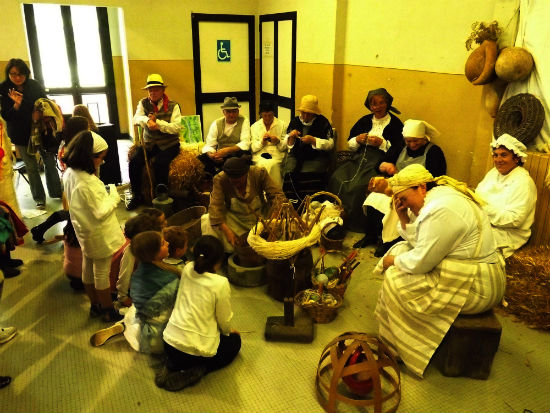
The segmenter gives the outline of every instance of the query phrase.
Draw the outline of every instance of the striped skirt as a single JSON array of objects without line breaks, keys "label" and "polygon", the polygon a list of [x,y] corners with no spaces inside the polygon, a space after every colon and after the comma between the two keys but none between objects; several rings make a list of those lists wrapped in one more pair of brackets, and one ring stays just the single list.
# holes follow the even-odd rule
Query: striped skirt
[{"label": "striped skirt", "polygon": [[425,274],[408,274],[393,266],[388,268],[381,288],[375,314],[379,322],[379,335],[402,360],[413,373],[421,377],[432,356],[459,313],[470,314],[477,314],[491,309],[501,301],[504,295],[506,278],[503,258],[497,263],[489,264],[449,259],[445,259],[433,270]]}]

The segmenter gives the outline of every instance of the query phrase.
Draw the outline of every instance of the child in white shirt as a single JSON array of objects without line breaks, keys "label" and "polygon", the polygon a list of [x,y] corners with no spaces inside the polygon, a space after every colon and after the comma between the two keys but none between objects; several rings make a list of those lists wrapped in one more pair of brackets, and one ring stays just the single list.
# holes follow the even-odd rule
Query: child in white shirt
[{"label": "child in white shirt", "polygon": [[183,269],[175,305],[168,323],[163,334],[165,351],[167,358],[166,366],[156,375],[155,381],[156,385],[170,391],[178,391],[197,382],[207,373],[224,367],[232,362],[240,350],[241,340],[239,333],[231,328],[230,322],[233,315],[230,299],[230,287],[227,278],[215,273],[221,267],[224,256],[223,244],[216,238],[208,235],[198,238],[193,251],[194,261],[187,264]]}]

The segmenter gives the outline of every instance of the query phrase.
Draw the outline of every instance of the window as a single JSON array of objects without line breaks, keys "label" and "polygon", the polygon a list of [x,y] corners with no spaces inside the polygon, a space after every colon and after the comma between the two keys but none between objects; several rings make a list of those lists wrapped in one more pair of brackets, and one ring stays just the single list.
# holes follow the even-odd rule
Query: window
[{"label": "window", "polygon": [[116,100],[107,11],[106,7],[80,6],[64,6],[52,4],[24,4],[24,10],[31,57],[31,62],[35,79],[44,85],[49,98],[56,101],[64,114],[71,114],[75,104],[83,104],[87,106],[96,124],[114,123],[118,131],[118,116]]}]

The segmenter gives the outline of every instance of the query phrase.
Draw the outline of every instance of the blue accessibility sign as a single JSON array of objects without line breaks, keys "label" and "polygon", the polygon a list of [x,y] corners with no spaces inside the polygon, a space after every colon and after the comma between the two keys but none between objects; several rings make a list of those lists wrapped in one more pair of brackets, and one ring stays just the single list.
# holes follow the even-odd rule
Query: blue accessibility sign
[{"label": "blue accessibility sign", "polygon": [[217,40],[217,61],[220,62],[230,62],[231,60],[231,51],[230,40]]}]

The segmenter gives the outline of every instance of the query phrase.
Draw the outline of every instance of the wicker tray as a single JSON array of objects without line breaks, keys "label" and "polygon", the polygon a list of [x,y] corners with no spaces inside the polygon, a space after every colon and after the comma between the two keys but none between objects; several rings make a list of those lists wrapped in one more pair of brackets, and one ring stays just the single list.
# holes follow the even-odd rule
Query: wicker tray
[{"label": "wicker tray", "polygon": [[310,317],[317,323],[327,323],[335,319],[337,314],[337,310],[341,307],[343,303],[343,299],[339,296],[333,294],[337,302],[337,304],[333,306],[328,306],[325,304],[314,303],[312,304],[302,304],[302,300],[305,292],[305,290],[298,293],[295,297],[295,303],[300,306],[303,310],[307,312]]}]

